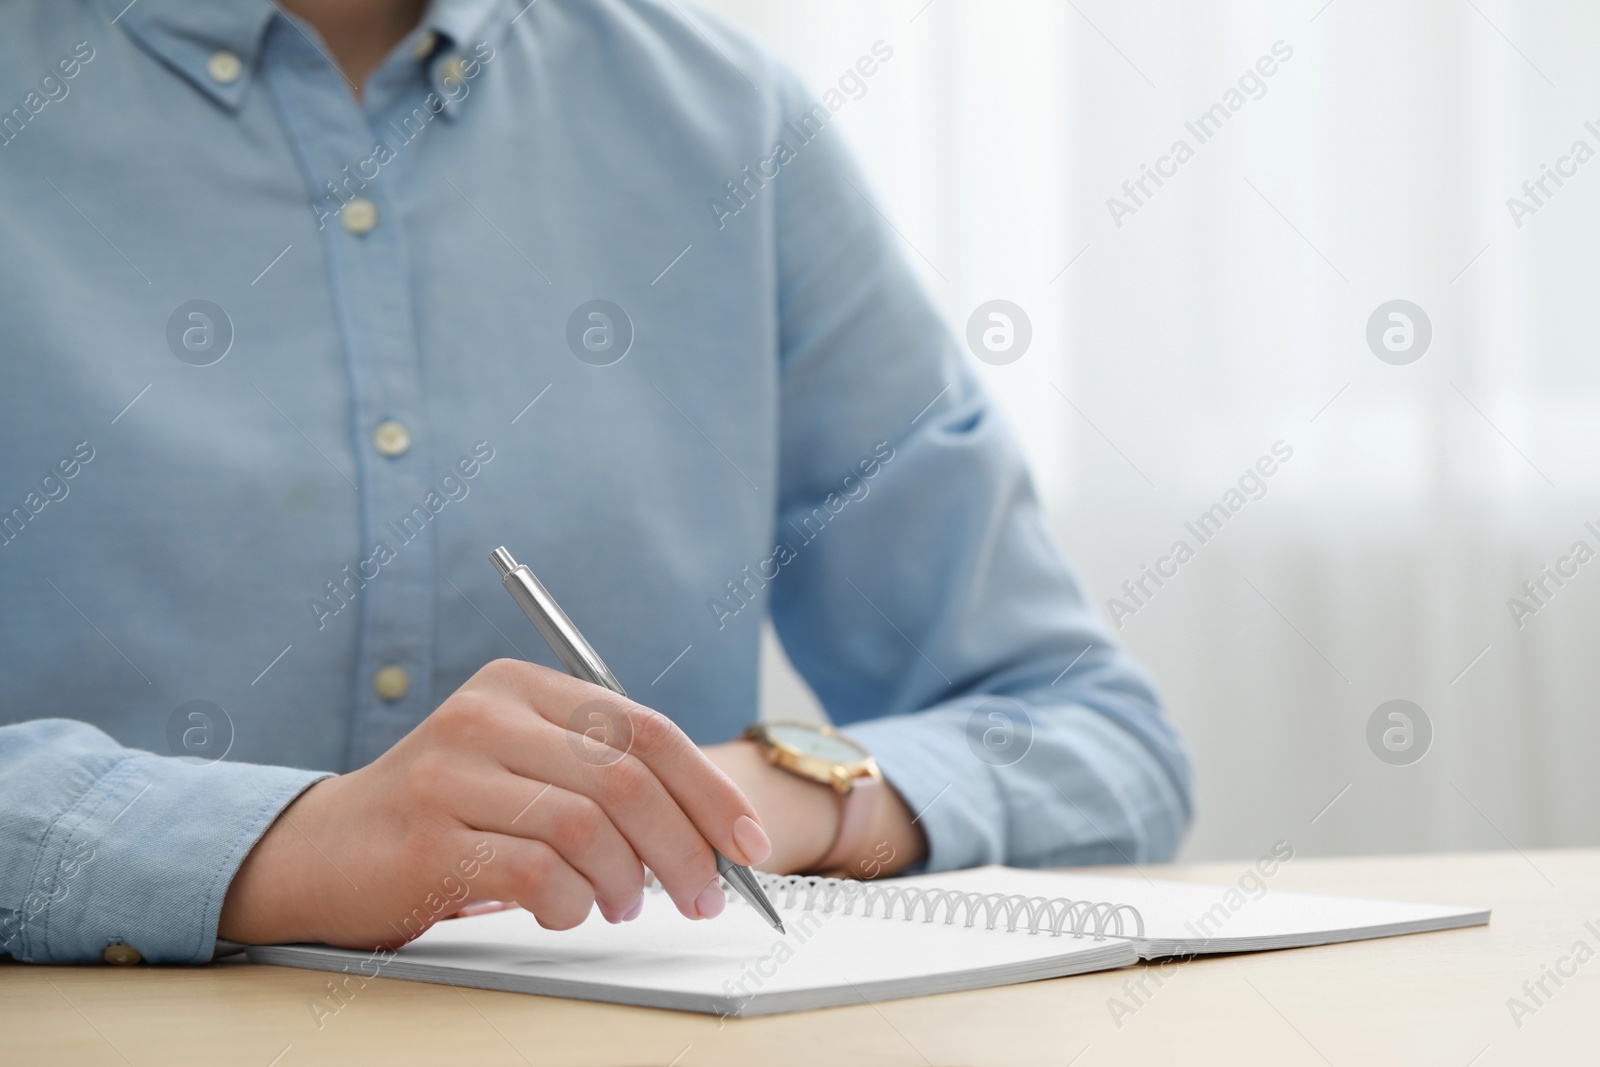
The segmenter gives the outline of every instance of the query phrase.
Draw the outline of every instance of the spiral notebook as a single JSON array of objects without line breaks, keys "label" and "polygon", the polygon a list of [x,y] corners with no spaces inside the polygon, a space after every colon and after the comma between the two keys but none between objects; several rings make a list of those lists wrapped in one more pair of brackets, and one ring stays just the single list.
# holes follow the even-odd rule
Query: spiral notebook
[{"label": "spiral notebook", "polygon": [[996,986],[1121,967],[1150,956],[1297,946],[1487,922],[1486,910],[1318,897],[1273,890],[1229,915],[1215,936],[1197,940],[1184,923],[1206,923],[1212,902],[1229,888],[988,868],[867,883],[797,876],[760,876],[788,931],[779,936],[736,896],[716,921],[689,921],[659,892],[647,892],[642,914],[632,922],[612,926],[595,914],[573,931],[547,931],[528,912],[512,910],[441,922],[395,953],[368,953],[314,945],[256,946],[247,951],[252,961],[347,973],[346,983],[379,976],[723,1015],[762,1015]]}]

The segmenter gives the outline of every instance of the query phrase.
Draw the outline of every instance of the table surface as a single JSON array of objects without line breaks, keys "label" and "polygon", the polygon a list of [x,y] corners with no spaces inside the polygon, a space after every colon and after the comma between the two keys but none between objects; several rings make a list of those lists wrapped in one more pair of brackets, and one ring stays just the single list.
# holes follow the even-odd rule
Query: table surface
[{"label": "table surface", "polygon": [[[526,1064],[617,1064],[683,1067],[718,1064],[1098,1065],[1103,1064],[1445,1065],[1456,1067],[1600,1061],[1600,850],[1292,860],[1271,877],[1270,888],[1490,906],[1494,916],[1486,927],[1288,951],[1200,959],[1147,975],[1137,1000],[1123,986],[1156,965],[987,990],[742,1020],[380,979],[369,982],[336,1014],[318,1019],[312,1007],[325,993],[326,974],[228,961],[202,967],[44,967],[0,961],[0,1062],[22,1064],[245,1065],[467,1063],[480,1067]],[[1242,862],[1142,867],[1146,877],[1224,884],[1236,881],[1249,867]],[[1511,997],[1529,1009],[1513,1014]]]}]

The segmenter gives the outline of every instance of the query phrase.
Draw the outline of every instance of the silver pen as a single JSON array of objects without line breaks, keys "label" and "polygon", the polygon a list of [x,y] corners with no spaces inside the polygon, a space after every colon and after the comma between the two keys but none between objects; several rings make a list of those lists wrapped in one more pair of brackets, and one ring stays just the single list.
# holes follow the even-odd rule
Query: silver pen
[{"label": "silver pen", "polygon": [[[518,564],[503,546],[491,552],[490,558],[501,576],[503,585],[555,654],[569,674],[623,696],[627,694],[595,650],[526,565]],[[786,932],[781,918],[748,867],[735,864],[714,847],[713,852],[719,874],[779,933]]]}]

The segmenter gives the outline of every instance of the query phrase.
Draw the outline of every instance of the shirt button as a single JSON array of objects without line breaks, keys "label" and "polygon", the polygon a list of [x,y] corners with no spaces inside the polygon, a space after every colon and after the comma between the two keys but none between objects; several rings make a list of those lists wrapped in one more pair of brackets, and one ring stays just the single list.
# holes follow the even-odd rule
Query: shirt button
[{"label": "shirt button", "polygon": [[446,83],[460,84],[465,81],[464,68],[464,63],[461,57],[457,55],[452,55],[442,64],[442,76]]},{"label": "shirt button", "polygon": [[418,59],[426,59],[434,50],[437,43],[437,34],[430,30],[420,36],[413,47],[413,56]]},{"label": "shirt button", "polygon": [[376,227],[379,215],[377,206],[372,200],[365,198],[357,198],[348,202],[340,213],[341,224],[350,234],[365,235]]},{"label": "shirt button", "polygon": [[206,65],[207,72],[212,79],[221,84],[231,84],[239,78],[242,72],[242,64],[240,58],[233,52],[224,50],[213,53],[209,58]]},{"label": "shirt button", "polygon": [[392,419],[379,423],[373,432],[373,445],[381,455],[392,458],[401,456],[408,451],[411,441],[408,428],[404,423]]},{"label": "shirt button", "polygon": [[397,665],[386,665],[377,670],[373,678],[373,688],[377,695],[386,702],[394,702],[403,699],[409,690],[409,675],[405,669]]},{"label": "shirt button", "polygon": [[142,962],[142,955],[134,946],[118,941],[113,941],[104,949],[102,956],[105,963],[116,965],[134,965]]}]

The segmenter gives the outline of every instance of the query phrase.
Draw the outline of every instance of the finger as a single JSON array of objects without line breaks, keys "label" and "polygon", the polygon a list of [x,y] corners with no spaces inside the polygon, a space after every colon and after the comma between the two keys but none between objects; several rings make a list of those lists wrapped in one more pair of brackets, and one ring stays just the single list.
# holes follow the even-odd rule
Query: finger
[{"label": "finger", "polygon": [[642,761],[708,842],[736,863],[747,866],[767,860],[772,849],[755,807],[732,780],[703,753],[673,721],[660,712],[632,703],[628,710],[632,723],[633,744],[629,754]]},{"label": "finger", "polygon": [[[668,720],[609,692],[526,663],[499,661],[480,671],[458,695],[458,705],[471,708],[470,728],[459,735],[467,744],[525,778],[549,782],[595,800],[661,882],[683,915],[705,919],[721,912],[725,901],[705,832],[694,825],[648,767],[621,744],[614,749],[554,724],[547,709],[571,703],[575,695],[591,697],[585,709],[597,708],[621,730],[631,733],[634,708],[673,731],[698,756],[698,752]],[[725,786],[742,806],[743,796],[706,761],[713,782]],[[743,856],[736,846],[726,845],[735,858]]]},{"label": "finger", "polygon": [[553,930],[569,930],[585,921],[594,903],[594,892],[587,880],[546,843],[493,833],[482,835],[494,851],[491,859],[484,861],[476,885],[477,890],[491,897],[514,901],[534,915],[541,926]]},{"label": "finger", "polygon": [[505,686],[548,721],[580,737],[580,749],[599,750],[601,763],[614,762],[603,755],[607,748],[632,755],[644,763],[702,835],[734,862],[747,865],[764,861],[772,850],[754,807],[733,782],[665,715],[618,695],[547,668],[516,661],[496,661],[505,666],[487,677],[492,683]]},{"label": "finger", "polygon": [[598,803],[581,793],[504,772],[497,767],[490,773],[473,776],[459,786],[455,815],[474,829],[542,841],[555,849],[594,889],[598,906],[608,921],[617,922],[642,897],[645,869],[641,860]]},{"label": "finger", "polygon": [[[690,918],[709,918],[720,912],[724,901],[710,844],[641,761],[630,755],[613,752],[614,762],[596,765],[577,755],[569,740],[574,736],[535,715],[511,715],[505,729],[514,742],[501,747],[498,755],[514,776],[552,783],[552,795],[557,788],[586,798],[599,808],[610,825],[623,836],[635,856],[655,874],[683,915]],[[529,808],[529,817],[545,802],[540,799]]]}]

